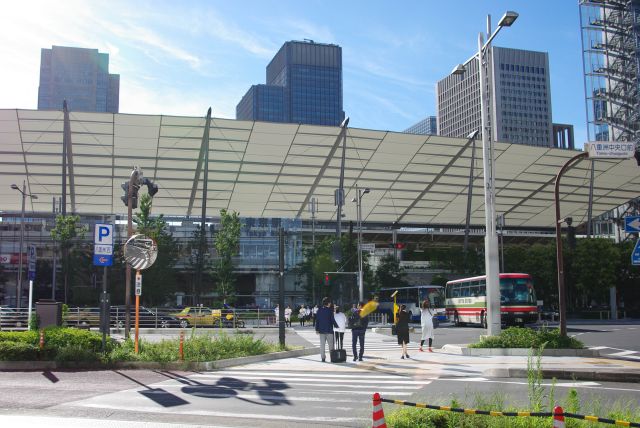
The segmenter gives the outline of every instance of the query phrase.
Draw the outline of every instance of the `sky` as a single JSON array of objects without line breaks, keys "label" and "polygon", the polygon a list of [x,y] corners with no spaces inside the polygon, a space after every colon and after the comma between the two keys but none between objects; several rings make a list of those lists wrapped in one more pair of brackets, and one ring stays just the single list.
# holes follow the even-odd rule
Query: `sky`
[{"label": "sky", "polygon": [[496,46],[549,52],[553,122],[574,124],[576,145],[580,147],[587,140],[578,0],[447,0],[432,0],[391,2],[379,0],[321,1],[317,0],[155,1],[83,1],[3,1],[0,16],[0,108],[36,109],[41,49],[55,45],[93,48],[110,55],[110,73],[120,74],[120,113],[204,116],[211,105],[214,117],[235,118],[235,107],[252,84],[265,83],[265,67],[285,41],[306,39],[341,45],[343,53],[343,90],[345,114],[350,117],[349,127],[381,130],[402,131],[429,115],[436,115],[435,83],[476,52],[478,33],[486,30],[486,16],[491,13],[494,27],[506,10],[517,11],[520,16],[512,27],[502,29],[494,41]]}]

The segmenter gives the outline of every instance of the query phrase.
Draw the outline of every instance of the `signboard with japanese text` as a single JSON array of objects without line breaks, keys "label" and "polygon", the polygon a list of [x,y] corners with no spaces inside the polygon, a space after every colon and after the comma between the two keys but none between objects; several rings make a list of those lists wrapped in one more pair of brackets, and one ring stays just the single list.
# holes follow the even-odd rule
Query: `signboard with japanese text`
[{"label": "signboard with japanese text", "polygon": [[584,148],[589,154],[589,158],[599,159],[597,158],[624,159],[633,157],[635,150],[635,142],[617,142],[613,141],[607,142],[597,142],[585,143]]}]

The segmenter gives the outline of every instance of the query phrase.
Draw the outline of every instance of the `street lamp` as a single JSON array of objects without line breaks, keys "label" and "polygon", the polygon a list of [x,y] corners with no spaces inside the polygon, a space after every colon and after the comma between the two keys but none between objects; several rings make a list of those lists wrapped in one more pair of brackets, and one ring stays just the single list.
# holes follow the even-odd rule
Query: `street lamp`
[{"label": "street lamp", "polygon": [[25,200],[27,196],[33,199],[38,199],[37,195],[31,194],[26,193],[26,183],[27,182],[23,181],[22,191],[16,184],[11,184],[10,188],[19,191],[22,195],[22,205],[21,212],[20,233],[19,258],[18,277],[16,287],[16,307],[20,309],[21,305],[22,278],[23,264],[23,253],[24,231]]},{"label": "street lamp", "polygon": [[[487,298],[487,335],[496,335],[500,333],[501,324],[498,241],[496,230],[495,194],[494,148],[491,139],[494,138],[491,129],[493,122],[489,125],[488,116],[490,112],[489,99],[485,82],[487,81],[486,76],[487,55],[492,41],[503,27],[509,27],[514,23],[518,16],[517,12],[507,11],[500,20],[496,29],[488,38],[485,44],[483,40],[483,34],[479,32],[478,41],[478,52],[475,56],[478,60],[481,113],[481,132],[482,136],[485,204],[485,265]],[[458,75],[463,74],[466,70],[464,65],[458,65],[451,74]]]},{"label": "street lamp", "polygon": [[361,203],[363,195],[370,193],[370,189],[366,188],[358,189],[356,184],[356,197],[352,199],[352,202],[356,202],[357,206],[358,239],[358,264],[359,262],[358,275],[359,301],[364,302],[363,270],[362,244],[362,208]]}]

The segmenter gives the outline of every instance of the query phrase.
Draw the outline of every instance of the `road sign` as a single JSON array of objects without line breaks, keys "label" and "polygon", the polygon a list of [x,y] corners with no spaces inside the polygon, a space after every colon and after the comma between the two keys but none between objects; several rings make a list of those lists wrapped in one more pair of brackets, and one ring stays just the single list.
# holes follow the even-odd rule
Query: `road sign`
[{"label": "road sign", "polygon": [[113,245],[113,225],[107,224],[95,224],[94,241],[95,244],[109,245]]},{"label": "road sign", "polygon": [[632,265],[640,265],[640,239],[637,240],[639,241],[637,241],[631,257]]},{"label": "road sign", "polygon": [[93,257],[93,265],[96,266],[112,266],[113,262],[113,257],[112,255],[108,255],[94,254]]},{"label": "road sign", "polygon": [[640,216],[627,216],[623,219],[625,219],[625,232],[628,233],[640,233]]},{"label": "road sign", "polygon": [[363,243],[361,246],[361,250],[364,251],[374,252],[376,247],[376,244],[374,243]]},{"label": "road sign", "polygon": [[96,224],[94,234],[94,249],[93,264],[96,266],[112,266],[113,262],[113,225],[107,224]]},{"label": "road sign", "polygon": [[135,281],[135,295],[137,296],[141,296],[142,282],[142,275],[140,271],[138,271],[136,272]]},{"label": "road sign", "polygon": [[604,142],[585,143],[584,148],[589,154],[589,158],[609,158],[620,159],[631,158],[634,156],[635,148],[635,143],[633,142],[603,141]]},{"label": "road sign", "polygon": [[36,270],[36,260],[37,262],[36,247],[32,245],[28,247],[28,279],[32,281],[35,280]]}]

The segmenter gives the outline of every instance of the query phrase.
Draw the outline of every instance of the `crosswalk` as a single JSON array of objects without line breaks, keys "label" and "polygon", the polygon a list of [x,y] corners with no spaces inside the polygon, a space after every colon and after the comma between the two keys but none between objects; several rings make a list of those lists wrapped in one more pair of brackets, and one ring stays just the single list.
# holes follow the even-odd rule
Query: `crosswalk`
[{"label": "crosswalk", "polygon": [[640,361],[640,352],[636,351],[623,349],[604,346],[596,346],[594,347],[589,347],[589,349],[595,350],[599,351],[601,356],[606,357],[612,357],[626,359],[636,361]]},{"label": "crosswalk", "polygon": [[168,380],[138,388],[99,396],[62,405],[67,409],[74,408],[91,409],[95,411],[133,411],[138,412],[187,415],[191,417],[222,418],[213,420],[232,426],[249,426],[254,420],[267,420],[301,424],[313,424],[347,426],[363,426],[371,421],[371,402],[373,391],[386,396],[409,400],[412,395],[432,381],[418,380],[404,375],[380,373],[363,370],[353,365],[332,365],[318,361],[317,356],[310,356],[252,364],[233,369],[195,373],[184,376],[171,373]]},{"label": "crosswalk", "polygon": [[[365,336],[365,355],[382,351],[395,351],[400,355],[401,349],[400,345],[398,345],[396,337],[378,333],[375,333],[369,330]],[[299,336],[315,346],[319,346],[319,338],[314,330],[305,330],[301,329],[296,331]],[[347,330],[344,337],[344,347],[346,350],[348,356],[352,355],[352,340],[351,331]],[[417,351],[420,343],[412,342],[407,345],[409,351]]]}]

